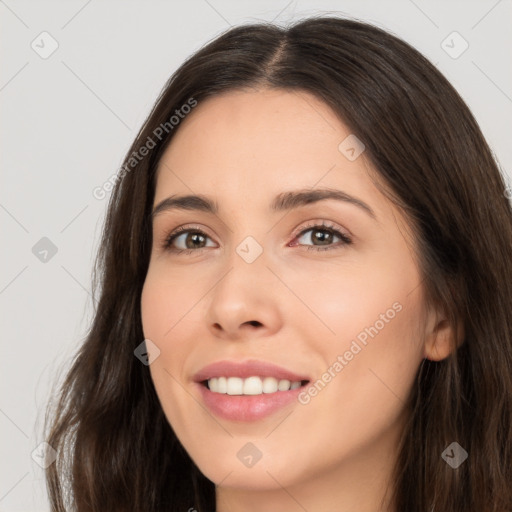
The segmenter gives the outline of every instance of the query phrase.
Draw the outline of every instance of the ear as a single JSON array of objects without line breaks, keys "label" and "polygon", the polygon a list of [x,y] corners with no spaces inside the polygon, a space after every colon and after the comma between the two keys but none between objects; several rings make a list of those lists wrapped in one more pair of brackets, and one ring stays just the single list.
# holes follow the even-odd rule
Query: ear
[{"label": "ear", "polygon": [[[440,361],[448,357],[451,353],[457,349],[464,337],[463,326],[459,322],[457,334],[454,327],[446,318],[435,315],[427,324],[427,329],[424,346],[424,357],[432,361]],[[459,339],[455,339],[458,333]]]}]

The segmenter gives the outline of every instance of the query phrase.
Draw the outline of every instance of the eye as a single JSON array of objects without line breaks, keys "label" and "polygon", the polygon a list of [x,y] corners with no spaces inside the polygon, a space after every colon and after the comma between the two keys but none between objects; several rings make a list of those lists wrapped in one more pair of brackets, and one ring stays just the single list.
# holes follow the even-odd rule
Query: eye
[{"label": "eye", "polygon": [[[320,224],[315,224],[304,229],[294,238],[300,242],[298,243],[293,242],[291,246],[308,244],[306,243],[311,241],[313,245],[307,245],[307,249],[320,251],[340,248],[343,246],[352,244],[352,239],[348,236],[337,229],[333,226],[323,222]],[[333,245],[337,238],[341,243]]]},{"label": "eye", "polygon": [[206,247],[205,244],[206,240],[211,238],[202,231],[198,229],[180,227],[171,233],[164,241],[164,249],[165,249],[178,254],[185,253],[189,254],[193,252],[197,252]]},{"label": "eye", "polygon": [[[333,226],[323,222],[320,224],[313,224],[301,230],[294,240],[289,246],[299,246],[306,245],[308,250],[313,250],[322,251],[332,249],[338,249],[352,243],[352,239]],[[164,239],[163,248],[166,250],[176,254],[190,254],[194,252],[199,252],[208,247],[215,247],[214,243],[207,244],[211,238],[205,233],[201,229],[189,227],[179,227]],[[338,238],[338,244],[334,244],[337,240]],[[309,241],[313,245],[308,245]]]}]

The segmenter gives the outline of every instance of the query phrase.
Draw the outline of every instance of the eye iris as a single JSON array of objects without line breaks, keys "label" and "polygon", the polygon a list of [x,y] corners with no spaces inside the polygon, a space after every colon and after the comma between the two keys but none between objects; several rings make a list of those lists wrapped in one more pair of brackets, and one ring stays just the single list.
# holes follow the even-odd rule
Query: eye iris
[{"label": "eye iris", "polygon": [[200,244],[205,241],[205,237],[199,233],[188,233],[186,237],[186,244],[187,248],[192,249],[197,248],[200,246],[196,243],[198,242]]},{"label": "eye iris", "polygon": [[320,245],[327,245],[330,243],[332,243],[332,239],[333,233],[324,229],[316,229],[312,231],[314,232],[313,239],[316,241],[320,242],[319,246]]}]

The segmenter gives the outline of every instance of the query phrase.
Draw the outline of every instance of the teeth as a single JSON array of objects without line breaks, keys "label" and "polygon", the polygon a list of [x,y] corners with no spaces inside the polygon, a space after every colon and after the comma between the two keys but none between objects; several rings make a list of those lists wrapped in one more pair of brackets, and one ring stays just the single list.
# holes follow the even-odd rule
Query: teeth
[{"label": "teeth", "polygon": [[277,379],[270,377],[265,377],[262,384],[263,392],[266,393],[273,393],[277,391],[278,389],[278,383]]},{"label": "teeth", "polygon": [[290,389],[291,382],[287,380],[280,380],[278,384],[278,390],[281,391],[286,391]]},{"label": "teeth", "polygon": [[260,395],[264,393],[274,393],[278,391],[286,391],[299,388],[301,385],[301,381],[291,382],[285,379],[279,380],[272,377],[267,377],[261,378],[257,376],[252,376],[245,379],[234,377],[224,377],[212,378],[208,380],[208,388],[213,392],[231,395]]},{"label": "teeth", "polygon": [[217,392],[226,394],[227,392],[227,381],[226,377],[218,377],[220,378],[216,379],[218,384],[217,385]]},{"label": "teeth", "polygon": [[262,380],[258,377],[249,377],[243,381],[243,393],[241,394],[248,395],[258,395],[263,393]]}]

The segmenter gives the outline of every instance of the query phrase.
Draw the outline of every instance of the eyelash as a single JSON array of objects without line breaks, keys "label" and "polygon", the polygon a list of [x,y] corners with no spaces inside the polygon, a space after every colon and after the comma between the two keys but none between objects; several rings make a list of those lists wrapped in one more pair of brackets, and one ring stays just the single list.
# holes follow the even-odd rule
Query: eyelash
[{"label": "eyelash", "polygon": [[[340,238],[342,242],[337,245],[330,245],[325,247],[321,247],[310,245],[305,246],[308,250],[323,251],[342,248],[353,243],[351,238],[337,229],[332,225],[323,222],[320,224],[312,224],[304,227],[294,238],[294,240],[301,237],[309,231],[315,229],[328,232]],[[175,230],[165,238],[163,245],[164,250],[177,254],[188,254],[202,252],[206,247],[195,249],[181,249],[173,248],[172,244],[177,237],[186,233],[195,233],[210,238],[209,236],[200,229],[198,229],[191,227],[180,227]]]}]

